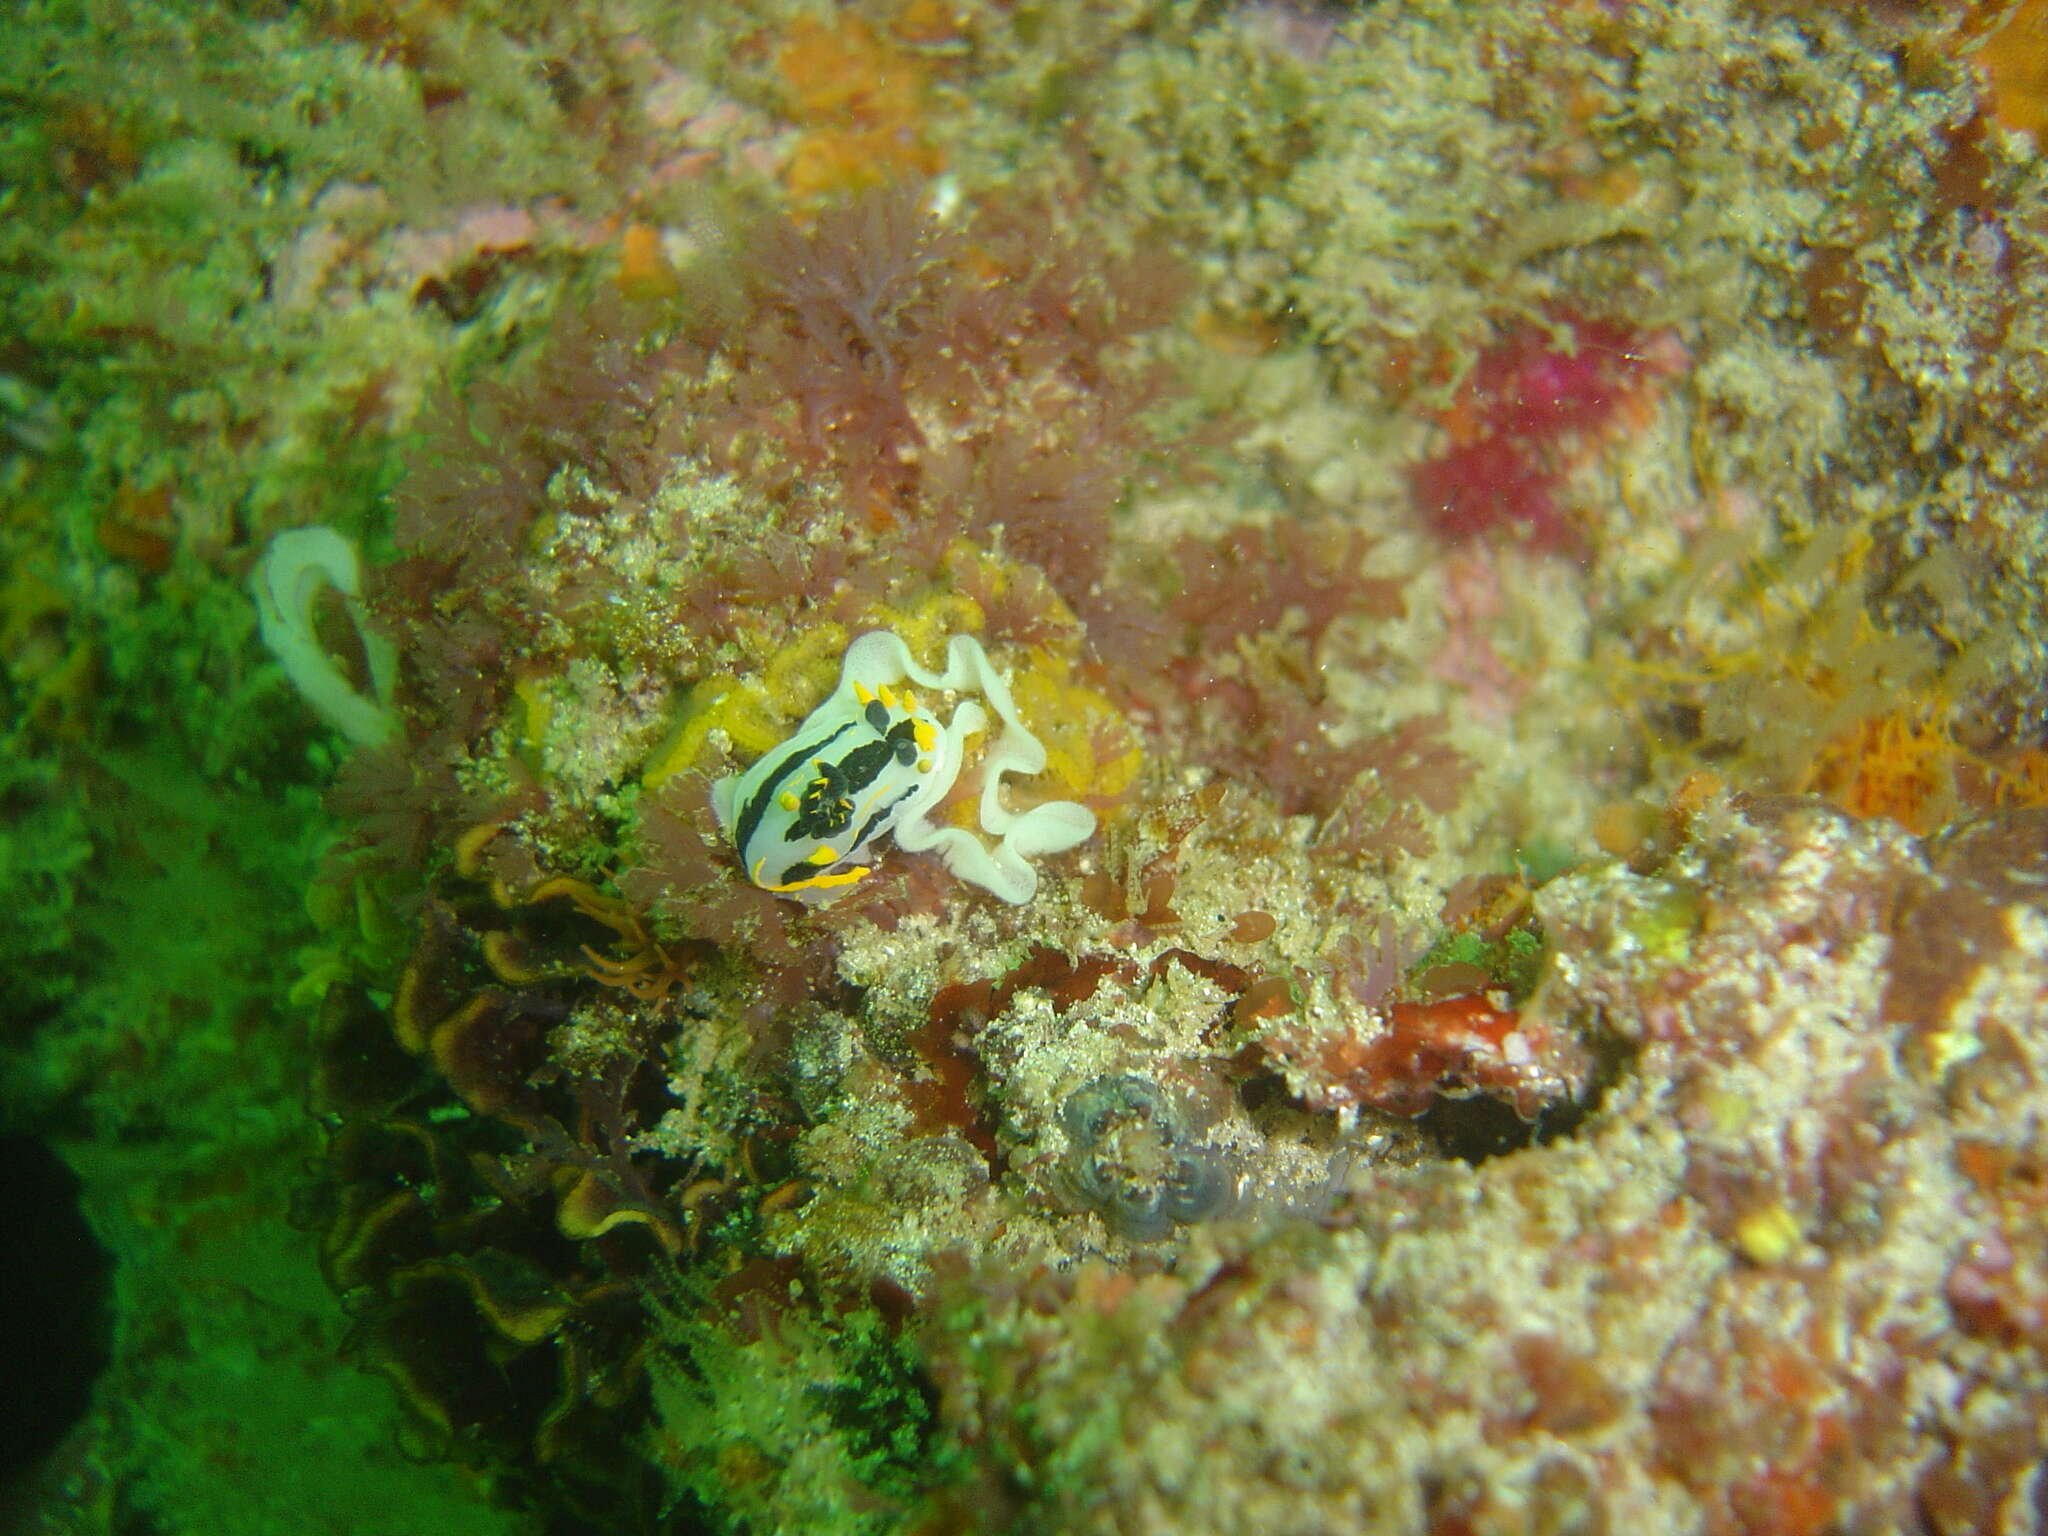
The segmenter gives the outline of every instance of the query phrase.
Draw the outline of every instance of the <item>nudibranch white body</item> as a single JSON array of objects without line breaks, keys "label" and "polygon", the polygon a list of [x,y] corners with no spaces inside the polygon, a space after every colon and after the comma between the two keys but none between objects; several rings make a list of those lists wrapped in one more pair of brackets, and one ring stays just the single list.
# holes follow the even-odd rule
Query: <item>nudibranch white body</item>
[{"label": "nudibranch white body", "polygon": [[[1020,812],[1003,805],[1000,782],[1005,774],[1032,775],[1046,767],[1045,747],[1021,722],[1006,682],[975,638],[953,636],[943,673],[921,668],[895,633],[877,630],[862,635],[847,648],[835,691],[785,741],[745,772],[719,780],[712,788],[712,805],[755,885],[817,906],[836,899],[871,874],[884,836],[911,852],[935,851],[954,876],[982,886],[1006,902],[1022,904],[1034,896],[1039,878],[1031,859],[1073,848],[1093,834],[1096,819],[1086,807],[1071,801],[1047,801]],[[998,715],[1003,730],[981,759],[979,825],[987,840],[964,828],[936,825],[929,815],[954,785],[963,767],[966,740],[987,728],[987,713],[979,701],[962,699],[945,722],[905,684],[932,692],[977,693]]]}]

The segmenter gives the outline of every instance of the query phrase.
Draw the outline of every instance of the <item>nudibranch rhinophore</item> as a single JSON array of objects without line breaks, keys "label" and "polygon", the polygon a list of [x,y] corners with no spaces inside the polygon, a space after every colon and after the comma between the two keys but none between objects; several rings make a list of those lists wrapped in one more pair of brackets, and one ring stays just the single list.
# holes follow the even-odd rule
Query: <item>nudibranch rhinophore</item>
[{"label": "nudibranch rhinophore", "polygon": [[[1047,801],[1020,812],[1003,805],[1000,782],[1005,774],[1034,775],[1045,768],[1046,750],[1020,719],[1005,680],[973,637],[953,636],[941,674],[920,667],[897,635],[882,629],[863,634],[847,648],[835,691],[781,744],[744,773],[723,778],[712,789],[712,805],[755,885],[817,906],[834,900],[872,873],[880,840],[890,834],[905,851],[935,851],[951,873],[1017,905],[1031,900],[1039,880],[1031,859],[1073,848],[1093,834],[1096,819],[1086,807],[1071,801]],[[980,759],[979,825],[987,840],[964,828],[936,825],[930,814],[955,783],[963,767],[966,739],[985,730],[988,716],[979,701],[964,699],[945,722],[905,684],[932,692],[978,693],[1001,719],[1002,732]]]}]

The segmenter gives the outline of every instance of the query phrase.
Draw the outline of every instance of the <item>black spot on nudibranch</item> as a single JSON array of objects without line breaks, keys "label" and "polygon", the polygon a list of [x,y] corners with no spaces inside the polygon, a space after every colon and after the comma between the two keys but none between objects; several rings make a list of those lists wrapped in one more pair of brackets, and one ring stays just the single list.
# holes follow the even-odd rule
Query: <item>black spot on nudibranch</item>
[{"label": "black spot on nudibranch", "polygon": [[733,835],[734,845],[743,851],[748,848],[768,810],[793,774],[801,771],[805,764],[827,749],[850,727],[842,724],[831,731],[822,742],[801,742],[778,759],[754,793],[740,809]]},{"label": "black spot on nudibranch", "polygon": [[821,760],[816,764],[817,776],[805,787],[796,817],[785,835],[785,841],[828,838],[842,831],[852,822],[853,807],[846,778],[837,765]]}]

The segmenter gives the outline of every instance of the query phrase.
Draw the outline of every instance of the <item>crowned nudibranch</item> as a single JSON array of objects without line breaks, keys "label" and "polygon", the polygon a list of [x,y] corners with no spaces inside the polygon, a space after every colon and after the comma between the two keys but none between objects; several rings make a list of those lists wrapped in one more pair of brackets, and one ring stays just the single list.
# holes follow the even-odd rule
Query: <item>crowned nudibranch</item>
[{"label": "crowned nudibranch", "polygon": [[[789,738],[745,772],[719,780],[712,788],[713,807],[755,885],[815,905],[834,900],[872,873],[880,841],[889,834],[908,852],[935,851],[953,875],[982,886],[1010,904],[1030,901],[1039,880],[1032,858],[1071,849],[1093,834],[1096,818],[1080,803],[1050,800],[1019,813],[1002,803],[1001,780],[1005,774],[1034,775],[1045,768],[1046,750],[1017,714],[1007,683],[973,637],[953,636],[941,674],[922,669],[896,634],[875,630],[856,639],[846,650],[838,685]],[[960,777],[968,738],[986,729],[987,715],[979,701],[962,699],[945,722],[905,684],[932,692],[977,693],[999,716],[1003,730],[983,756],[978,821],[986,839],[965,828],[935,825],[930,814]]]}]

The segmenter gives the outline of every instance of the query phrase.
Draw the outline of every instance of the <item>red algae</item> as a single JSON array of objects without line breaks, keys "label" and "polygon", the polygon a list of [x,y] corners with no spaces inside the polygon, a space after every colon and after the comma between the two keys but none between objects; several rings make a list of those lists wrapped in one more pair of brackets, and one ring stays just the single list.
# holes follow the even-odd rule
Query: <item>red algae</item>
[{"label": "red algae", "polygon": [[1314,1031],[1284,1027],[1266,1032],[1260,1046],[1285,1072],[1292,1088],[1312,1109],[1351,1111],[1363,1105],[1405,1117],[1422,1114],[1442,1095],[1488,1094],[1510,1104],[1523,1120],[1535,1121],[1545,1109],[1570,1102],[1587,1088],[1592,1064],[1577,1039],[1537,1021],[1525,1022],[1515,1013],[1476,993],[1427,1002],[1397,1001],[1388,1007],[1383,1021],[1368,1021],[1354,1031]]},{"label": "red algae", "polygon": [[1410,498],[1428,526],[1452,543],[1498,536],[1546,552],[1571,553],[1584,542],[1585,532],[1571,520],[1560,498],[1569,472],[1608,438],[1641,420],[1660,380],[1684,369],[1686,358],[1674,335],[1645,335],[1613,321],[1560,314],[1544,325],[1524,322],[1481,351],[1438,419],[1450,442],[1409,469]]}]

